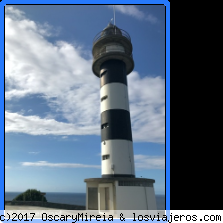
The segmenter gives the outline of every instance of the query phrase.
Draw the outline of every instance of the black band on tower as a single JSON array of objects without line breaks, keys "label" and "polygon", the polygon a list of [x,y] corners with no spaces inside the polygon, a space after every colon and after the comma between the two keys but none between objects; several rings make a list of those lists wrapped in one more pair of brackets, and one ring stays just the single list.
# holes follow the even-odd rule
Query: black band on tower
[{"label": "black band on tower", "polygon": [[101,79],[101,87],[106,84],[114,82],[122,83],[126,85],[127,85],[126,70],[126,66],[124,62],[119,60],[107,60],[109,61],[105,61],[101,66],[100,81]]},{"label": "black band on tower", "polygon": [[129,174],[104,174],[103,173],[102,178],[107,178],[120,177],[135,178],[135,175]]},{"label": "black band on tower", "polygon": [[132,135],[131,128],[130,115],[129,111],[120,109],[110,109],[112,110],[107,110],[101,113],[101,141],[109,140],[113,139],[117,139],[128,140],[132,141]]}]

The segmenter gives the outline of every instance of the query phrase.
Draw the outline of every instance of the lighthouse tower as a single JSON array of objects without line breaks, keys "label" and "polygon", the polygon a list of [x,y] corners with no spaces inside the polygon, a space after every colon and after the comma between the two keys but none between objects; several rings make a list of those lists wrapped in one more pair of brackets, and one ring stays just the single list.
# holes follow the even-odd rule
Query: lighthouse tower
[{"label": "lighthouse tower", "polygon": [[130,36],[127,32],[110,23],[94,38],[92,51],[93,59],[92,69],[94,74],[100,79],[101,127],[101,166],[102,178],[96,178],[84,179],[87,184],[86,209],[91,210],[152,210],[156,209],[155,195],[153,186],[154,180],[142,178],[135,178],[135,174],[133,150],[132,136],[127,83],[127,75],[131,73],[134,68],[134,62],[132,54],[133,49]]},{"label": "lighthouse tower", "polygon": [[130,37],[128,33],[109,23],[105,29],[95,37],[92,51],[94,59],[92,69],[95,75],[100,78],[101,113],[101,144],[102,166],[102,178],[119,177],[135,177],[132,140],[130,117],[127,84],[127,75],[134,69],[134,62],[132,56],[132,46]]}]

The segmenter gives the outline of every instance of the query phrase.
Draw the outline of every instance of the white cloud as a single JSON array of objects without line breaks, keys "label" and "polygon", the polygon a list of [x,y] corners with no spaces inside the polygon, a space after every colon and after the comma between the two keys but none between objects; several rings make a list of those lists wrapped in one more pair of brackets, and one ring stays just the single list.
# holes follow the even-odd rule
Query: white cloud
[{"label": "white cloud", "polygon": [[60,27],[56,28],[55,28],[47,23],[46,21],[44,24],[37,24],[38,30],[38,31],[41,35],[49,37],[50,36],[58,36],[60,33],[61,29]]},{"label": "white cloud", "polygon": [[23,115],[25,112],[24,108],[23,110],[22,108],[18,113],[18,114]]},{"label": "white cloud", "polygon": [[13,8],[15,7],[10,6],[6,6],[5,9],[5,14],[6,14],[14,19],[20,20],[25,18],[25,15],[24,17],[25,13],[23,11]]},{"label": "white cloud", "polygon": [[27,152],[30,154],[34,154],[35,155],[39,154],[39,152]]},{"label": "white cloud", "polygon": [[146,16],[145,19],[146,20],[153,24],[158,23],[158,19],[154,16],[151,14],[150,14]]},{"label": "white cloud", "polygon": [[141,78],[137,72],[132,72],[128,77],[128,84],[129,88],[128,88],[130,104],[131,120],[133,135],[133,141],[142,141],[163,143],[165,139],[165,80],[159,77],[154,78],[150,77]]},{"label": "white cloud", "polygon": [[5,166],[5,169],[10,169],[12,167],[8,166]]},{"label": "white cloud", "polygon": [[[59,135],[87,135],[91,134],[96,135],[100,135],[100,86],[99,79],[94,76],[91,69],[92,59],[86,59],[81,56],[87,52],[83,46],[79,47],[63,41],[59,41],[53,44],[46,40],[44,36],[44,26],[37,25],[34,21],[27,19],[21,11],[15,9],[10,6],[7,10],[11,13],[6,13],[5,26],[5,33],[6,37],[5,42],[6,51],[5,56],[5,75],[7,91],[5,93],[5,98],[9,101],[14,98],[20,98],[35,94],[39,94],[46,99],[48,105],[54,112],[62,115],[68,122],[60,122],[55,120],[54,115],[48,114],[46,118],[41,118],[37,115],[29,116],[25,116],[19,111],[13,113],[9,111],[5,111],[6,123],[5,132],[20,132],[35,135],[44,135],[48,134]],[[130,108],[132,123],[133,137],[134,141],[140,141],[164,143],[165,137],[165,80],[159,77],[154,78],[150,77],[141,78],[135,70],[128,77]],[[138,11],[127,7],[136,16]],[[87,57],[91,58],[90,53]],[[45,31],[48,32],[47,26]],[[32,111],[31,107],[28,112]]]},{"label": "white cloud", "polygon": [[98,126],[88,126],[88,125],[81,127],[71,123],[67,123],[59,122],[53,119],[42,119],[37,116],[23,116],[17,113],[11,113],[6,111],[5,113],[6,127],[5,125],[6,132],[20,132],[33,135],[46,135],[50,134],[57,135],[72,135],[95,134],[97,131],[99,135],[99,130]]},{"label": "white cloud", "polygon": [[[139,10],[136,6],[132,5],[115,5],[115,10],[127,15],[128,15],[140,20],[144,20],[148,21],[153,24],[157,23],[158,21],[158,19],[156,17],[151,14],[146,15],[145,13]],[[112,8],[114,7],[110,5],[108,7]]]},{"label": "white cloud", "polygon": [[46,167],[50,167],[67,168],[96,168],[98,169],[102,167],[98,165],[89,165],[73,163],[50,163],[46,161],[39,161],[37,162],[21,162],[21,165],[24,166],[31,166]]},{"label": "white cloud", "polygon": [[135,165],[136,168],[141,169],[165,169],[165,157],[161,156],[154,156],[138,155],[134,155]]}]

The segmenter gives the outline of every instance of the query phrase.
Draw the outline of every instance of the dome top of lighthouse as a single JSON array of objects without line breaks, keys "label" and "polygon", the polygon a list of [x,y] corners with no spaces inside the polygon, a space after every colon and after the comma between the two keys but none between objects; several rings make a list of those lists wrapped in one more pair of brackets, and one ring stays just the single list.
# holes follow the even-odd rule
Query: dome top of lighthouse
[{"label": "dome top of lighthouse", "polygon": [[110,28],[113,28],[114,26],[110,21],[108,24],[103,30]]},{"label": "dome top of lighthouse", "polygon": [[109,23],[103,30],[101,34],[102,35],[114,35],[118,34],[122,35],[122,33],[120,29],[118,27],[114,25],[110,22]]},{"label": "dome top of lighthouse", "polygon": [[109,22],[107,26],[100,32],[96,35],[93,41],[93,45],[94,44],[104,38],[110,37],[113,36],[113,37],[115,36],[119,38],[121,37],[125,37],[126,38],[131,42],[131,39],[128,33],[125,31],[119,28],[115,25],[110,22]]},{"label": "dome top of lighthouse", "polygon": [[115,28],[119,30],[121,30],[119,28],[110,22],[108,24],[103,30],[110,29],[115,29]]}]

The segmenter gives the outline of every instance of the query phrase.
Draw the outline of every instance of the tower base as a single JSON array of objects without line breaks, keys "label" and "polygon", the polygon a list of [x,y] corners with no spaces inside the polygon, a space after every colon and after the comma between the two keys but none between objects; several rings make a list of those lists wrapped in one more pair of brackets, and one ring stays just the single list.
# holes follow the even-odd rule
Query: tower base
[{"label": "tower base", "polygon": [[112,177],[114,178],[93,178],[85,179],[86,185],[86,210],[98,210],[100,213],[100,210],[157,210],[155,195],[153,184],[156,181],[152,179],[140,178]]}]

